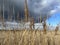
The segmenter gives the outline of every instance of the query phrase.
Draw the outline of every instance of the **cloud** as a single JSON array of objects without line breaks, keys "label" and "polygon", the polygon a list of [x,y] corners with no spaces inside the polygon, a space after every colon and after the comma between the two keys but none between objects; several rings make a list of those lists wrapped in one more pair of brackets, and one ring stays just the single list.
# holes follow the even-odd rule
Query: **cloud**
[{"label": "cloud", "polygon": [[52,10],[51,9],[50,14],[53,14],[58,11],[56,10]]},{"label": "cloud", "polygon": [[[37,2],[37,0],[34,0],[29,2],[31,4],[29,4],[31,10],[30,11],[33,11],[34,13],[38,14],[37,17],[41,14],[41,15],[52,15],[50,13],[54,13],[56,11],[57,12],[60,9],[60,1],[59,0],[56,0],[56,1],[55,0],[39,0],[39,2]],[[55,9],[55,8],[57,8]],[[34,1],[34,2],[33,1]],[[32,2],[33,2],[33,3]],[[59,5],[59,6],[58,6]]]},{"label": "cloud", "polygon": [[[60,0],[27,0],[29,12],[31,16],[34,16],[37,20],[38,16],[39,18],[41,14],[42,18],[47,15],[51,15],[56,12],[59,11],[60,11]],[[11,5],[14,4],[16,5],[14,6],[18,8],[15,9],[18,10],[16,9],[20,10],[21,16],[23,12],[24,14],[24,0],[8,0],[8,3],[9,1]],[[2,0],[0,0],[1,3]],[[6,8],[6,7],[5,6],[5,8]],[[22,12],[22,13],[21,14],[21,12]]]}]

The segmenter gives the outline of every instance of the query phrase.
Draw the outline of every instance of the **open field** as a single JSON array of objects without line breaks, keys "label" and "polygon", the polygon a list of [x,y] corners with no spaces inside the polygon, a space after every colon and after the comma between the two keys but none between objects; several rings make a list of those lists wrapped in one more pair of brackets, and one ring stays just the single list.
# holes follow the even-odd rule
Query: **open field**
[{"label": "open field", "polygon": [[57,32],[57,34],[56,36],[54,31],[47,31],[47,33],[45,34],[43,34],[43,31],[35,30],[18,30],[20,31],[16,30],[14,31],[10,30],[12,31],[7,31],[1,30],[0,33],[0,45],[60,45],[60,31]]}]

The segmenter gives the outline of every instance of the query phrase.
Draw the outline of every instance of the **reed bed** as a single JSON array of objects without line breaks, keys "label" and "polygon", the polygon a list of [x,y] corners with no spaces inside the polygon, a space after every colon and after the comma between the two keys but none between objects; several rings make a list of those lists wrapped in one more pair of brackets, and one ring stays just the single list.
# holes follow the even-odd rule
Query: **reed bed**
[{"label": "reed bed", "polygon": [[57,35],[56,36],[54,31],[47,31],[46,35],[45,33],[44,35],[43,31],[37,30],[14,30],[16,31],[10,30],[11,31],[7,30],[9,31],[2,30],[1,32],[0,30],[0,45],[60,45],[60,32],[59,30]]}]

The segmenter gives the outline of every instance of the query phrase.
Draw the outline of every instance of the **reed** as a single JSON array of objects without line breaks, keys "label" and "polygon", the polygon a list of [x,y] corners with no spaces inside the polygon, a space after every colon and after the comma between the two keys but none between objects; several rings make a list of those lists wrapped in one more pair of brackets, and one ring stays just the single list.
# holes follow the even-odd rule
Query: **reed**
[{"label": "reed", "polygon": [[3,30],[1,31],[0,32],[0,45],[60,45],[59,41],[60,43],[60,32],[58,30],[58,36],[57,34],[56,36],[54,31],[47,31],[47,33],[45,35],[43,31],[37,30],[15,30],[17,31],[9,30],[11,31],[7,30],[9,31]]}]

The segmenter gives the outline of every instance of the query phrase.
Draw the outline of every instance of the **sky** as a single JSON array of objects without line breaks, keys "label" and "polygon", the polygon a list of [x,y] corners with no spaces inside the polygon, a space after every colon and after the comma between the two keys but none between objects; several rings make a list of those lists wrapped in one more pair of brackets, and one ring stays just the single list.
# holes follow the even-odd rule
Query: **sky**
[{"label": "sky", "polygon": [[[37,13],[37,14],[40,14],[45,16],[45,15],[48,15],[48,19],[46,20],[47,23],[50,24],[51,26],[57,26],[60,23],[60,0],[33,0],[31,3],[32,3],[31,5],[32,5],[32,10],[33,10],[33,12]],[[35,2],[33,3],[33,2]],[[33,5],[32,4],[33,4]],[[31,7],[31,6],[30,7]],[[49,16],[50,15],[50,16]]]},{"label": "sky", "polygon": [[[27,0],[27,3],[28,3],[28,10],[29,10],[29,15],[34,17],[35,20],[38,20],[38,18],[40,18],[40,15],[42,17],[43,20],[46,15],[47,18],[46,21],[49,24],[53,26],[55,26],[60,23],[60,0]],[[11,4],[11,7],[12,7],[12,4],[14,4],[15,5],[15,11],[16,11],[16,14],[19,11],[20,15],[23,17],[22,15],[24,15],[24,0],[9,0],[7,2],[9,2]],[[8,6],[6,6],[6,5],[9,5],[7,4],[5,5],[5,10],[7,10],[8,9]],[[2,0],[0,0],[0,2],[2,2]],[[0,3],[0,5],[3,3]],[[6,2],[6,1],[5,2]],[[48,17],[47,17],[48,16]]]},{"label": "sky", "polygon": [[60,24],[60,12],[57,12],[53,14],[53,16],[48,19],[47,20],[46,22],[52,26],[56,26]]}]

